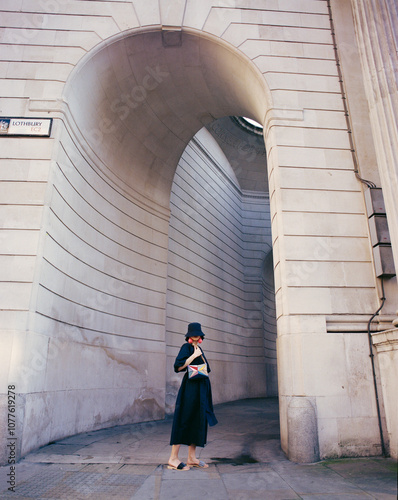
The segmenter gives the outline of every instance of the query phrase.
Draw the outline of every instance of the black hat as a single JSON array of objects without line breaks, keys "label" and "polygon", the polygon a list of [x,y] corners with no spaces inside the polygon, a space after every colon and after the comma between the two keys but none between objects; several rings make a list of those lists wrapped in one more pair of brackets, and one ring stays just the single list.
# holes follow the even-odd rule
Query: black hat
[{"label": "black hat", "polygon": [[196,323],[190,323],[188,326],[188,331],[185,337],[187,338],[192,337],[199,336],[204,337],[204,334],[201,329],[201,325],[202,324],[194,322]]}]

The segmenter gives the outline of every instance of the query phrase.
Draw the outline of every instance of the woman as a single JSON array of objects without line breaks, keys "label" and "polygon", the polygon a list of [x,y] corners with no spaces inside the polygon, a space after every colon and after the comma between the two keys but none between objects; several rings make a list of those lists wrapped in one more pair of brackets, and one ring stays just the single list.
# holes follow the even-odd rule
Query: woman
[{"label": "woman", "polygon": [[[196,458],[196,446],[204,447],[206,443],[208,423],[211,427],[218,423],[213,411],[211,388],[209,377],[189,379],[187,371],[188,365],[196,365],[207,364],[207,373],[210,373],[210,368],[199,344],[203,341],[204,336],[200,323],[190,323],[185,337],[186,342],[181,348],[174,365],[175,372],[186,372],[183,378],[176,402],[173,424],[170,443],[172,447],[171,453],[168,463],[168,468],[179,470],[188,470],[192,467],[207,468],[208,464]],[[178,457],[181,444],[188,445],[188,465],[181,462]]]}]

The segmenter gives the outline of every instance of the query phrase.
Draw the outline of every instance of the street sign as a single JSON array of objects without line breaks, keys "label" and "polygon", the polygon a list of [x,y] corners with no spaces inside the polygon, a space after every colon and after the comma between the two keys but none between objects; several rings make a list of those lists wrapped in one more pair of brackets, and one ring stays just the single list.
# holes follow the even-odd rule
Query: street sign
[{"label": "street sign", "polygon": [[22,118],[14,117],[0,117],[0,137],[20,136],[35,137],[50,137],[52,124],[52,118],[40,118],[26,117]]}]

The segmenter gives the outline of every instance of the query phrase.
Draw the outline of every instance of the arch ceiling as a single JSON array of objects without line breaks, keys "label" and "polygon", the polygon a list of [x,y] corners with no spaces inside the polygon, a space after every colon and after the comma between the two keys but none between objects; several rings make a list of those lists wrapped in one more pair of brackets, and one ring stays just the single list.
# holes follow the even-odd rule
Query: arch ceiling
[{"label": "arch ceiling", "polygon": [[[66,92],[66,98],[74,124],[88,144],[91,156],[105,167],[118,182],[168,208],[170,190],[177,163],[189,140],[205,125],[228,155],[228,146],[216,131],[212,121],[233,115],[250,117],[262,124],[269,104],[266,86],[263,77],[249,60],[235,49],[213,37],[201,36],[193,32],[167,32],[158,30],[125,35],[97,49],[94,54],[82,61],[71,76]],[[246,140],[248,134],[223,120],[228,134],[240,135],[240,140]],[[251,160],[251,168],[265,168],[264,155],[260,152],[259,157],[262,167]],[[240,170],[241,182],[246,182]],[[242,187],[250,189],[250,182]]]}]

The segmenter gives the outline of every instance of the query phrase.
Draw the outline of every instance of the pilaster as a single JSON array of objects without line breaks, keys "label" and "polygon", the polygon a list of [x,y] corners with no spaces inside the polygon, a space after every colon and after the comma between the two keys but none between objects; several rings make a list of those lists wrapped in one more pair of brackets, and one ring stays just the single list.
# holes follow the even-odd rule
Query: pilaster
[{"label": "pilaster", "polygon": [[[381,382],[384,404],[386,412],[386,417],[387,429],[389,437],[390,453],[393,458],[398,458],[398,327],[384,332],[376,332],[372,334],[372,341],[377,353],[378,362],[380,371]],[[398,321],[394,321],[395,325],[398,323]]]}]

